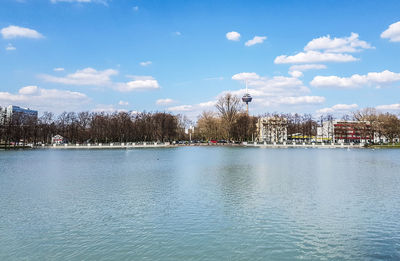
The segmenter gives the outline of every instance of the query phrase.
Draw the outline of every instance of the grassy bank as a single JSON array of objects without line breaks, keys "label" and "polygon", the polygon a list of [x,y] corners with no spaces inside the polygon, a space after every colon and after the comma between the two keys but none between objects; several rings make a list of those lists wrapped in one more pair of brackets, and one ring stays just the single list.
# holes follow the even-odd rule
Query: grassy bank
[{"label": "grassy bank", "polygon": [[374,145],[368,146],[369,148],[384,149],[400,149],[400,143],[396,143],[394,144],[390,144]]}]

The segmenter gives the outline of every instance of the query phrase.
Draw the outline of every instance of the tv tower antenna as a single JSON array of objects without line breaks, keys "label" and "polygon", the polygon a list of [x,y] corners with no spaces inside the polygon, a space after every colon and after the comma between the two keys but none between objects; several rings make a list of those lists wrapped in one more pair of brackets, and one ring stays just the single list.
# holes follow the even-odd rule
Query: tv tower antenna
[{"label": "tv tower antenna", "polygon": [[242,101],[246,103],[246,111],[248,115],[249,112],[249,105],[248,105],[250,101],[251,103],[252,99],[252,98],[248,91],[247,80],[246,78],[245,82],[246,88],[246,92],[242,98]]}]

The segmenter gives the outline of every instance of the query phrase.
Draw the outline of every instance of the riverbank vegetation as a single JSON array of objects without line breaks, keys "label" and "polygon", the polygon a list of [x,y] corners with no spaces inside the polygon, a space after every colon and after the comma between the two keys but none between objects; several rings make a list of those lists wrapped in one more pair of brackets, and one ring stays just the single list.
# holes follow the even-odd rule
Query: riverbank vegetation
[{"label": "riverbank vegetation", "polygon": [[53,136],[57,134],[65,138],[66,141],[73,143],[124,142],[131,141],[164,141],[178,139],[184,135],[184,126],[186,119],[179,115],[174,115],[163,112],[148,113],[148,112],[139,113],[117,112],[113,113],[83,112],[78,113],[72,112],[64,112],[56,117],[53,113],[48,112],[44,112],[42,116],[36,119],[24,119],[18,115],[2,125],[0,136],[2,141],[7,144],[17,144],[21,141],[25,143],[31,143],[35,144],[40,143],[49,144]]},{"label": "riverbank vegetation", "polygon": [[382,113],[373,108],[365,108],[367,109],[360,110],[354,113],[352,116],[353,119],[359,121],[366,121],[370,123],[371,127],[371,132],[374,133],[380,140],[380,137],[385,137],[392,144],[396,138],[400,138],[400,121],[399,116],[389,113]]},{"label": "riverbank vegetation", "polygon": [[372,144],[367,146],[368,148],[379,149],[400,149],[400,143],[389,143],[387,144]]}]

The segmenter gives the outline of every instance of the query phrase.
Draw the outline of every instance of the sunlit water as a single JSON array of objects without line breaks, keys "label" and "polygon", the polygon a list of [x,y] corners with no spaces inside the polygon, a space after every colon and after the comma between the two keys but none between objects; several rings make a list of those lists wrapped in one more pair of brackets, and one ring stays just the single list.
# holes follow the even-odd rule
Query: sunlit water
[{"label": "sunlit water", "polygon": [[400,150],[290,149],[231,148],[223,147],[184,147],[180,148],[117,150],[62,150],[0,151],[0,260],[296,260],[400,260]]}]

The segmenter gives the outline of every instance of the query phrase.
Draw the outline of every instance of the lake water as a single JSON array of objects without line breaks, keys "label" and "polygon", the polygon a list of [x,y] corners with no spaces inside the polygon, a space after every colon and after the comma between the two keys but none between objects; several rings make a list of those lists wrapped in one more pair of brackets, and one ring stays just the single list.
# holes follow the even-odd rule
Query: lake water
[{"label": "lake water", "polygon": [[182,147],[177,148],[117,150],[54,150],[0,151],[0,260],[294,260],[400,260],[400,150],[328,149],[277,149],[214,147]]}]

